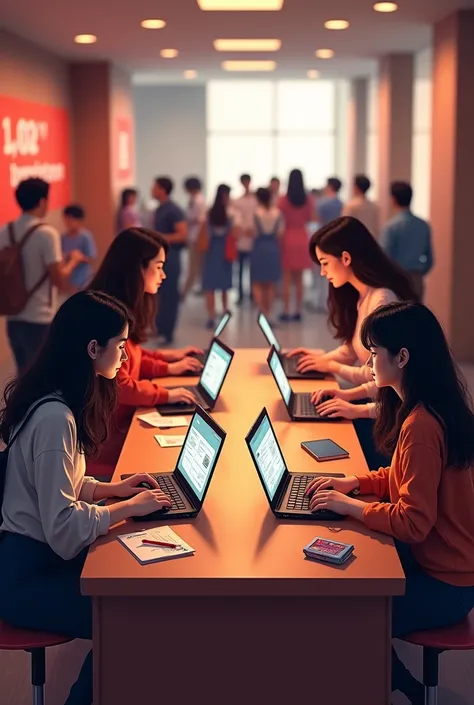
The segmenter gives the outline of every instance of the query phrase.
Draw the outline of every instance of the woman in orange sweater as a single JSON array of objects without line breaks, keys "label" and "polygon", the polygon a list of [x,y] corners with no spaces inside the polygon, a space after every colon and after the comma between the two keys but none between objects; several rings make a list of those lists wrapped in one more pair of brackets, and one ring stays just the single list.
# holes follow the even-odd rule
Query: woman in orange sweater
[{"label": "woman in orange sweater", "polygon": [[180,402],[195,402],[193,394],[185,388],[177,388],[169,391],[152,380],[160,376],[182,375],[189,371],[199,374],[202,366],[191,354],[203,352],[197,348],[191,347],[180,350],[164,351],[148,350],[140,346],[147,338],[147,331],[151,329],[155,318],[156,294],[166,276],[165,272],[168,243],[164,237],[154,231],[141,228],[131,228],[121,232],[112,243],[99,270],[90,285],[91,289],[102,291],[113,296],[127,306],[134,318],[126,345],[127,360],[123,364],[118,376],[119,400],[115,415],[115,430],[101,449],[99,457],[87,463],[87,474],[106,479],[112,476],[134,413],[137,407]]},{"label": "woman in orange sweater", "polygon": [[[379,393],[378,402],[380,407],[375,429],[376,439],[381,450],[393,456],[391,466],[364,476],[314,481],[308,488],[312,510],[327,508],[360,520],[370,528],[392,536],[395,540],[406,577],[406,595],[393,598],[392,635],[398,638],[419,630],[445,627],[462,620],[474,606],[474,414],[466,387],[453,360],[441,326],[428,308],[416,303],[394,303],[379,308],[366,318],[361,331],[362,342],[370,353],[368,364]],[[423,705],[423,687],[405,667],[392,649],[392,689],[402,691],[414,705]],[[366,502],[354,498],[354,494],[376,495],[380,501]]]}]

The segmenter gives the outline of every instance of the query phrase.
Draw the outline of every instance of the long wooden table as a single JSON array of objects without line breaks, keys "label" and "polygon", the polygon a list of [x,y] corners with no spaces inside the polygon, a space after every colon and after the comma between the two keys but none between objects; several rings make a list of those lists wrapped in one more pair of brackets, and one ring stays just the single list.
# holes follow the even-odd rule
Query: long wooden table
[{"label": "long wooden table", "polygon": [[[265,363],[267,350],[237,350],[213,417],[229,433],[201,513],[195,520],[167,521],[197,551],[194,557],[142,566],[115,539],[116,535],[138,528],[134,522],[124,523],[91,546],[80,583],[83,593],[93,596],[94,609],[94,705],[155,705],[268,705],[389,705],[391,596],[404,593],[404,574],[391,538],[369,531],[353,520],[340,521],[341,533],[333,534],[329,528],[334,523],[280,521],[272,515],[245,443],[245,436],[263,406],[267,407],[289,467],[297,471],[360,473],[367,469],[352,423],[290,423],[277,389]],[[153,436],[157,431],[134,418],[116,470],[115,478],[123,473],[168,470],[174,467],[180,449],[161,449]],[[355,543],[354,557],[340,568],[305,559],[301,549],[316,535]],[[349,451],[351,459],[318,464],[299,447],[302,440],[330,437]],[[308,391],[327,382],[292,382],[296,391]]]}]

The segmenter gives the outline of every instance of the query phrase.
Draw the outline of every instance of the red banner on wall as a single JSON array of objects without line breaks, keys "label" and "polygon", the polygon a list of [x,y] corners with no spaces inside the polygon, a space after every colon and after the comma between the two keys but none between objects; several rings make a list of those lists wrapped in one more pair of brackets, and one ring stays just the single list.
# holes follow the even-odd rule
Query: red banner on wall
[{"label": "red banner on wall", "polygon": [[19,182],[30,177],[41,177],[51,185],[49,201],[50,210],[61,208],[70,201],[70,131],[68,110],[26,101],[0,95],[0,224],[17,217],[19,212],[14,196],[14,192]]},{"label": "red banner on wall", "polygon": [[132,178],[133,172],[133,162],[134,158],[133,147],[133,127],[132,120],[124,117],[116,118],[115,133],[115,140],[116,144],[115,148],[116,172],[117,178],[122,181]]}]

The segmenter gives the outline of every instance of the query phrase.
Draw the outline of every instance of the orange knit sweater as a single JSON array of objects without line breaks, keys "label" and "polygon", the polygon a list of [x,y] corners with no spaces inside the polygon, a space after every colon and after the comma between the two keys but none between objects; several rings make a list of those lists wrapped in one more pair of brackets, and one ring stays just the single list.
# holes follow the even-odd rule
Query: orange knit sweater
[{"label": "orange knit sweater", "polygon": [[374,494],[389,503],[369,503],[364,511],[363,520],[370,528],[390,535],[410,545],[415,559],[427,573],[440,580],[456,586],[474,586],[474,469],[461,471],[446,467],[446,448],[443,430],[438,420],[422,406],[413,410],[403,425],[390,467],[359,477],[361,494]]}]

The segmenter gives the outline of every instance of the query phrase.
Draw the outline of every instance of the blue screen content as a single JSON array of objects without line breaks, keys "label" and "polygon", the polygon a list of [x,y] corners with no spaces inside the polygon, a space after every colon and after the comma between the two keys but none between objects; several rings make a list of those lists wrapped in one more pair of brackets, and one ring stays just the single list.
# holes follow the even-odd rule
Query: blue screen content
[{"label": "blue screen content", "polygon": [[225,376],[232,359],[232,356],[217,343],[215,341],[212,345],[200,378],[200,383],[213,400],[217,398]]},{"label": "blue screen content", "polygon": [[277,351],[280,352],[280,345],[274,334],[272,329],[263,313],[261,315],[260,313],[258,321],[262,331],[264,334],[269,344],[274,346]]},{"label": "blue screen content", "polygon": [[230,314],[229,313],[225,313],[222,318],[217,327],[214,334],[214,337],[218,337],[221,334],[230,318]]},{"label": "blue screen content", "polygon": [[272,502],[282,477],[286,469],[286,465],[275,436],[268,417],[265,415],[250,442],[250,446],[254,460],[256,464],[270,499]]},{"label": "blue screen content", "polygon": [[291,387],[284,370],[280,360],[276,352],[275,351],[270,359],[270,365],[275,377],[277,385],[286,405],[288,406],[290,401],[291,395]]},{"label": "blue screen content", "polygon": [[215,464],[217,455],[224,440],[197,414],[193,417],[187,437],[178,461],[178,469],[190,485],[198,498],[202,500]]}]

